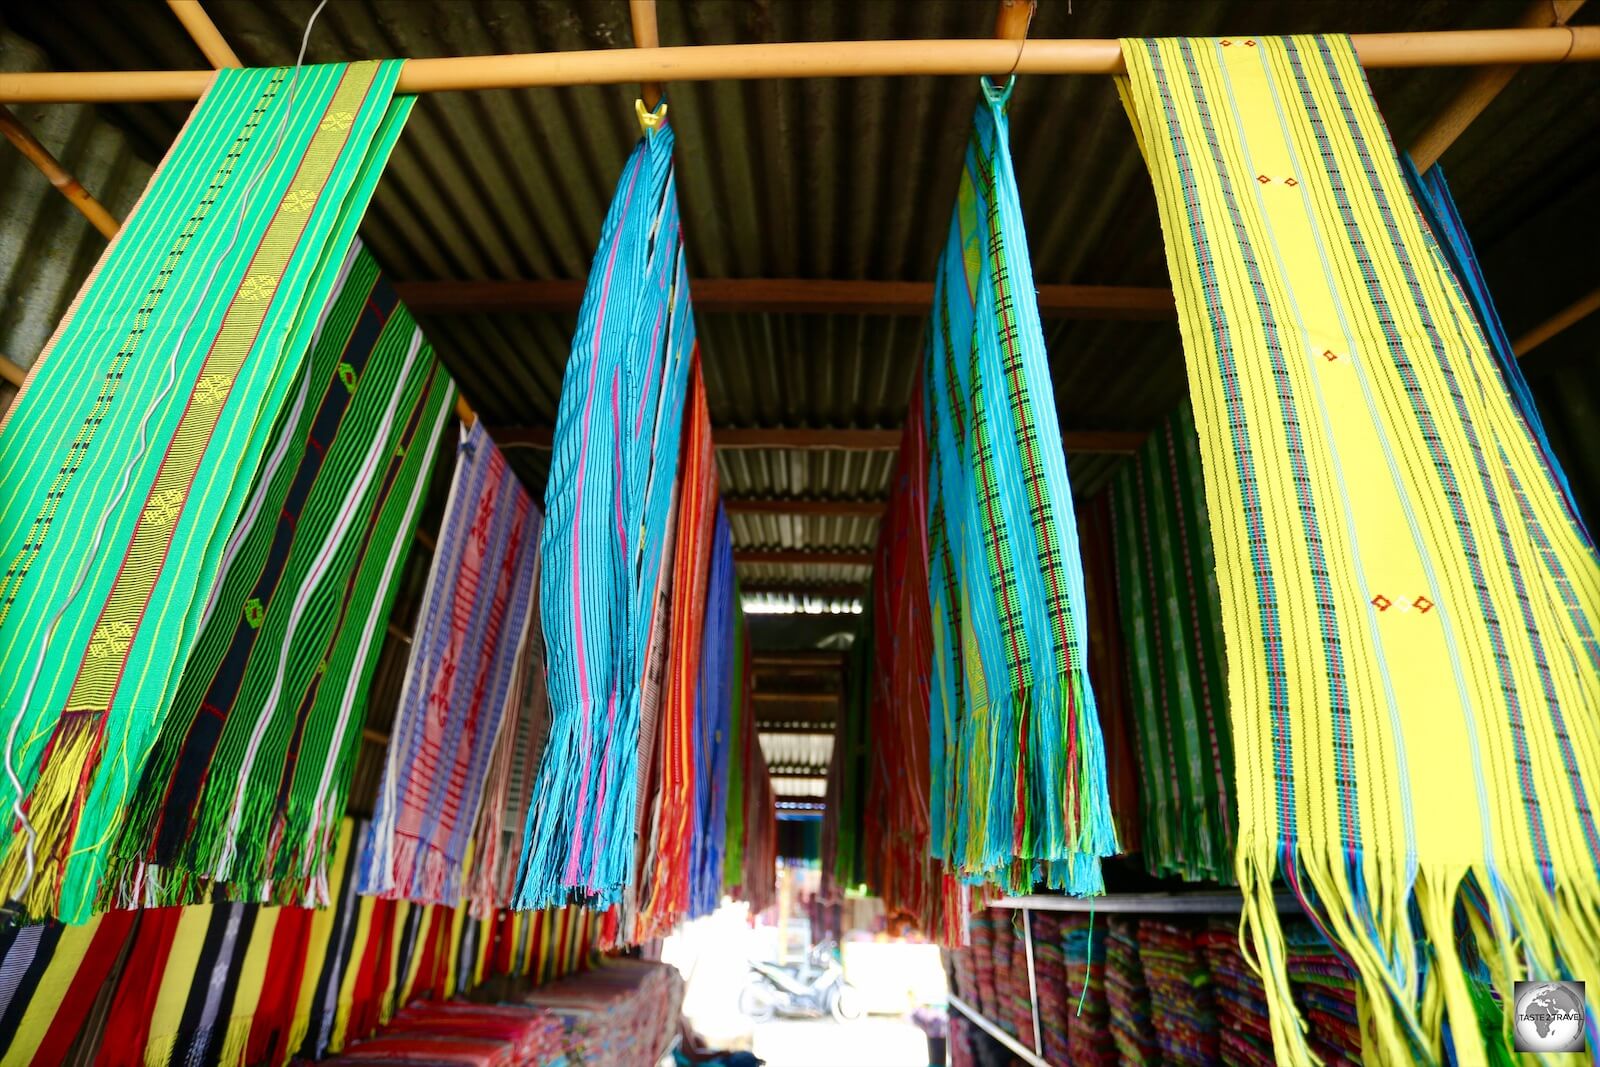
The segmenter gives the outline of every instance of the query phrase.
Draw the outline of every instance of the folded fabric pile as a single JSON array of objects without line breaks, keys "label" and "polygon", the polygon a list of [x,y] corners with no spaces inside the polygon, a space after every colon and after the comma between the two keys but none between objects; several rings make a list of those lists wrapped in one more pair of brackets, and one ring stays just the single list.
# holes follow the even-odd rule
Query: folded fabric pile
[{"label": "folded fabric pile", "polygon": [[1076,914],[1064,917],[1060,940],[1066,984],[1067,1004],[1068,1055],[1054,1062],[1068,1063],[1084,1067],[1111,1066],[1116,1063],[1116,1049],[1110,1025],[1110,1015],[1106,985],[1106,959],[1107,943],[1105,923],[1095,923],[1090,916]]},{"label": "folded fabric pile", "polygon": [[1145,919],[1138,926],[1139,953],[1150,995],[1151,1017],[1163,1059],[1166,1063],[1212,1065],[1220,1062],[1216,1012],[1211,977],[1193,931],[1177,924]]},{"label": "folded fabric pile", "polygon": [[561,1049],[562,1024],[557,1017],[540,1009],[514,1005],[485,1005],[450,1001],[417,1003],[397,1014],[378,1036],[355,1044],[329,1064],[423,1064],[468,1067],[562,1067],[567,1061]]},{"label": "folded fabric pile", "polygon": [[987,1018],[996,1018],[998,1001],[994,955],[994,944],[997,932],[997,912],[985,911],[971,917],[970,924],[972,949],[971,954],[975,976],[974,996],[969,998]]},{"label": "folded fabric pile", "polygon": [[1023,1001],[1020,1007],[1029,1020],[1026,1029],[1031,1033],[1031,1008],[1027,1001],[1028,987],[1025,967],[1019,970],[1016,959],[1024,956],[1023,948],[1012,926],[1012,913],[992,909],[990,913],[993,932],[990,954],[993,982],[994,1004],[984,1007],[988,1017],[1013,1036],[1019,1036],[1024,1029],[1018,1025],[1018,1006],[1017,1002],[1019,979]]},{"label": "folded fabric pile", "polygon": [[561,1047],[572,1067],[655,1063],[676,1031],[685,985],[676,968],[662,963],[626,958],[606,958],[600,966],[539,988],[523,997],[523,1003],[544,1009],[561,1022]]},{"label": "folded fabric pile", "polygon": [[1111,1036],[1121,1064],[1125,1067],[1156,1067],[1161,1060],[1151,1021],[1150,994],[1145,982],[1136,927],[1131,921],[1113,918],[1108,924],[1105,983]]},{"label": "folded fabric pile", "polygon": [[1284,933],[1288,951],[1287,970],[1294,998],[1308,1025],[1307,1042],[1328,1067],[1353,1067],[1361,1061],[1362,1039],[1357,1011],[1356,981],[1352,972],[1327,941],[1310,923],[1299,921],[1285,924]]},{"label": "folded fabric pile", "polygon": [[1068,1064],[1069,1015],[1076,1005],[1068,993],[1069,976],[1064,963],[1062,937],[1063,933],[1063,918],[1056,913],[1040,912],[1031,915],[1034,944],[1035,972],[1041,1030],[1041,1045],[1045,1059],[1054,1064]]},{"label": "folded fabric pile", "polygon": [[1226,1067],[1272,1067],[1274,1061],[1270,1023],[1265,993],[1259,976],[1246,960],[1240,947],[1237,921],[1215,918],[1197,935],[1215,984],[1215,996],[1219,1026],[1220,1055]]}]

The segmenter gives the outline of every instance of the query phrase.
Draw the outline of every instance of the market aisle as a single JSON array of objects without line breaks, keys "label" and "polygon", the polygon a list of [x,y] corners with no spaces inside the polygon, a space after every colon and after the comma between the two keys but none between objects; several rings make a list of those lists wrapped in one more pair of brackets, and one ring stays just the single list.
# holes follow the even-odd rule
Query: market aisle
[{"label": "market aisle", "polygon": [[924,1067],[928,1063],[926,1039],[921,1031],[904,1019],[870,1018],[842,1025],[828,1020],[782,1020],[755,1027],[754,1052],[766,1061],[768,1067]]}]

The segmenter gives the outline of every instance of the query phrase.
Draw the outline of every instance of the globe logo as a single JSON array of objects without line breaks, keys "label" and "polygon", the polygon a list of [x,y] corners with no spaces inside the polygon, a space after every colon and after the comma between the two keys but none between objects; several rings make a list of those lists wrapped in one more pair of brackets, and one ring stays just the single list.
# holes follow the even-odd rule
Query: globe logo
[{"label": "globe logo", "polygon": [[1583,982],[1516,982],[1514,986],[1514,1046],[1516,1051],[1534,1053],[1581,1051],[1585,1048],[1585,1006]]}]

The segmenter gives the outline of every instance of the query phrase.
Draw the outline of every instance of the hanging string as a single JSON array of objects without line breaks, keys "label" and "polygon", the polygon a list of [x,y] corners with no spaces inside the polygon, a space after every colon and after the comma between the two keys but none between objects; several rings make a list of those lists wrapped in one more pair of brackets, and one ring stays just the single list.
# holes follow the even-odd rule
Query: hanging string
[{"label": "hanging string", "polygon": [[1084,977],[1076,1014],[1080,1018],[1086,1001],[1088,983],[1093,963],[1094,897],[1090,896],[1089,901],[1089,917],[1088,936],[1086,946]]}]

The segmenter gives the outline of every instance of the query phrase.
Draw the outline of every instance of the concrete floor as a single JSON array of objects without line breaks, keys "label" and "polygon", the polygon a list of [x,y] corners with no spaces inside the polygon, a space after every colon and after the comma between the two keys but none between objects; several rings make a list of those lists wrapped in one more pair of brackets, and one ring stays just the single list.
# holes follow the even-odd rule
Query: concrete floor
[{"label": "concrete floor", "polygon": [[820,1020],[780,1020],[755,1027],[753,1051],[771,1067],[927,1067],[927,1041],[921,1031],[904,1019],[875,1017],[843,1024]]}]

